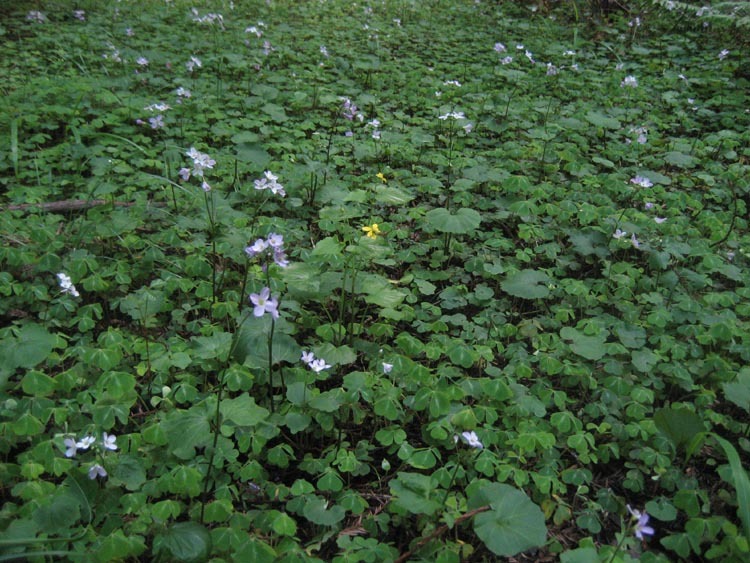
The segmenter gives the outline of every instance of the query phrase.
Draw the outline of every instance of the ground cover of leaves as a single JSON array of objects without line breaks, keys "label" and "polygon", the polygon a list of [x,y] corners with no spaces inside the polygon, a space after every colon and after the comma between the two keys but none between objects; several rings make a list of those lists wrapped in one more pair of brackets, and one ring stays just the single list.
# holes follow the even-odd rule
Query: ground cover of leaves
[{"label": "ground cover of leaves", "polygon": [[750,67],[741,3],[636,2],[604,14],[595,2],[390,1],[70,2],[61,0],[0,6],[2,245],[0,249],[0,559],[108,561],[429,561],[560,560],[566,563],[597,561],[747,560],[750,549],[750,426],[750,296],[748,214],[750,199]]}]

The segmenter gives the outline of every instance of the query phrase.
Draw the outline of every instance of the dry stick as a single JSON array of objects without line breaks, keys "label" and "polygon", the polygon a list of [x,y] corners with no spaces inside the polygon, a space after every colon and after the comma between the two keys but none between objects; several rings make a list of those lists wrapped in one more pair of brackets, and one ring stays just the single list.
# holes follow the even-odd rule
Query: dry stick
[{"label": "dry stick", "polygon": [[[101,199],[94,200],[65,200],[53,202],[20,204],[10,205],[4,208],[0,208],[0,210],[7,211],[23,210],[37,208],[47,211],[71,211],[91,208],[104,205],[112,205],[118,207],[128,207],[136,205],[136,202],[123,202],[117,201],[113,202]],[[162,202],[149,202],[150,206],[160,207],[166,204]]]},{"label": "dry stick", "polygon": [[[411,556],[429,542],[443,534],[451,528],[447,525],[443,525],[433,532],[433,533],[419,541],[415,547],[403,554],[397,559],[396,558],[395,563],[403,563],[408,560]],[[476,515],[491,509],[491,505],[486,505],[466,513],[459,517],[454,521],[454,525],[471,518]]]}]

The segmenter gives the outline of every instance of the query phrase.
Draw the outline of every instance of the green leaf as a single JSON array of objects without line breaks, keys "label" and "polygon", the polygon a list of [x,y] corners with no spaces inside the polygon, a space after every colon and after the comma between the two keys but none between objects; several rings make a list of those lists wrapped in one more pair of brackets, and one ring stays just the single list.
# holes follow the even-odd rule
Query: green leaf
[{"label": "green leaf", "polygon": [[563,327],[560,332],[560,336],[566,341],[570,341],[569,345],[573,352],[587,359],[594,361],[601,359],[606,353],[604,345],[607,338],[606,332],[593,336],[588,336],[571,327]]},{"label": "green leaf", "polygon": [[200,407],[194,407],[189,410],[176,410],[168,413],[162,425],[167,437],[170,451],[179,458],[186,460],[195,457],[195,447],[205,447],[211,443],[211,435],[209,417],[205,409]]},{"label": "green leaf", "polygon": [[502,282],[501,286],[504,291],[512,296],[527,299],[537,299],[547,297],[550,291],[547,285],[551,280],[546,274],[538,270],[526,269],[510,275]]},{"label": "green leaf", "polygon": [[133,491],[137,491],[146,480],[146,473],[140,458],[126,454],[118,456],[116,467],[112,473],[113,477],[123,482],[128,490]]},{"label": "green leaf", "polygon": [[54,379],[39,371],[31,370],[26,373],[22,380],[22,390],[28,395],[40,397],[46,396],[52,394],[57,388],[57,384]]},{"label": "green leaf", "polygon": [[526,550],[544,545],[547,533],[543,512],[525,493],[509,485],[497,483],[488,483],[483,486],[470,501],[470,507],[478,503],[490,505],[491,510],[477,515],[473,523],[475,533],[494,554],[509,557]]},{"label": "green leaf", "polygon": [[738,373],[734,381],[725,383],[721,386],[724,392],[725,398],[749,413],[750,413],[750,368],[743,368]]},{"label": "green leaf", "polygon": [[441,507],[439,503],[432,498],[434,491],[434,486],[431,478],[425,475],[413,473],[399,472],[397,479],[391,480],[389,484],[392,494],[396,497],[395,501],[400,507],[413,514],[433,514]]},{"label": "green leaf", "polygon": [[730,465],[733,483],[737,492],[738,514],[743,525],[745,537],[750,542],[750,479],[746,471],[743,467],[741,461],[737,452],[733,445],[723,438],[713,433],[711,434],[723,449]]},{"label": "green leaf", "polygon": [[221,401],[220,410],[223,419],[236,425],[246,427],[254,426],[267,419],[270,411],[256,404],[254,399],[248,395],[245,394],[232,399],[225,399]]},{"label": "green leaf", "polygon": [[335,505],[328,509],[329,502],[326,498],[315,495],[308,497],[303,509],[303,514],[306,519],[315,524],[323,526],[332,526],[341,521],[345,515],[345,510],[342,506]]},{"label": "green leaf", "polygon": [[[267,369],[269,353],[268,346],[268,338],[271,328],[270,316],[266,315],[262,318],[250,317],[243,325],[238,335],[234,353],[235,360],[249,367],[262,368]],[[271,351],[274,365],[283,362],[294,363],[298,362],[301,355],[301,349],[290,335],[275,329],[274,331]]]},{"label": "green leaf", "polygon": [[596,549],[592,547],[585,547],[564,552],[560,556],[560,563],[601,563],[601,560]]},{"label": "green leaf", "polygon": [[586,115],[586,119],[593,125],[597,127],[601,127],[607,129],[620,129],[621,125],[617,119],[612,118],[605,115],[600,112],[594,111],[589,111]]},{"label": "green leaf", "polygon": [[166,557],[177,561],[194,562],[206,560],[211,550],[211,539],[208,530],[203,526],[195,522],[179,522],[172,525],[162,534],[156,535],[154,539],[154,550],[162,557]]},{"label": "green leaf", "polygon": [[376,203],[394,206],[403,205],[414,199],[414,196],[398,188],[387,186],[379,186],[374,189],[375,193]]},{"label": "green leaf", "polygon": [[157,314],[163,309],[165,302],[165,294],[161,291],[155,290],[148,288],[139,288],[139,289],[123,298],[120,303],[120,308],[122,312],[128,314],[133,320],[143,322]]},{"label": "green leaf", "polygon": [[671,441],[675,448],[686,447],[693,439],[698,434],[706,430],[703,420],[698,414],[684,407],[678,408],[663,408],[656,411],[653,418],[657,429],[661,432]]},{"label": "green leaf", "polygon": [[16,336],[10,343],[6,342],[3,343],[4,356],[7,353],[6,362],[14,369],[18,367],[25,368],[32,368],[47,358],[51,352],[54,346],[56,338],[53,334],[49,333],[43,326],[32,323],[23,326],[19,329]]},{"label": "green leaf", "polygon": [[462,208],[453,213],[443,208],[438,208],[430,211],[424,216],[428,224],[440,232],[456,234],[467,234],[476,230],[479,226],[481,222],[481,215],[475,210],[468,208]]},{"label": "green leaf", "polygon": [[233,554],[232,560],[239,562],[268,563],[273,563],[277,558],[277,554],[273,548],[261,540],[255,539],[251,539],[240,546]]}]

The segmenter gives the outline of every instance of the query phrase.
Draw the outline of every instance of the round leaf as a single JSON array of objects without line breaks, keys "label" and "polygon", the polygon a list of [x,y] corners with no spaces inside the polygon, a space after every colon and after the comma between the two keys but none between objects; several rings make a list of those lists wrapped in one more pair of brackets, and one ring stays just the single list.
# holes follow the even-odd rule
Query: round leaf
[{"label": "round leaf", "polygon": [[503,290],[513,296],[525,299],[535,299],[547,297],[550,291],[547,285],[550,281],[549,277],[541,271],[536,270],[526,269],[509,276],[501,285]]},{"label": "round leaf", "polygon": [[471,232],[478,228],[481,222],[481,215],[475,210],[468,208],[464,208],[460,209],[453,214],[443,208],[439,208],[432,210],[425,215],[426,219],[429,225],[441,232],[456,234],[466,234]]}]

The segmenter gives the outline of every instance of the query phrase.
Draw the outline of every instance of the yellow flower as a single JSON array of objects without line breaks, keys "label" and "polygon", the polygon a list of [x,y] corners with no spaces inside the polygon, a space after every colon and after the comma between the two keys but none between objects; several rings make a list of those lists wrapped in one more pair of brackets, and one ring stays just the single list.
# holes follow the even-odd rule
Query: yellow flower
[{"label": "yellow flower", "polygon": [[387,180],[385,176],[382,172],[380,172],[375,176],[378,178],[384,183],[387,183]]},{"label": "yellow flower", "polygon": [[368,238],[376,239],[377,235],[381,234],[377,223],[374,223],[370,226],[366,226],[362,227],[362,232],[363,230]]}]

